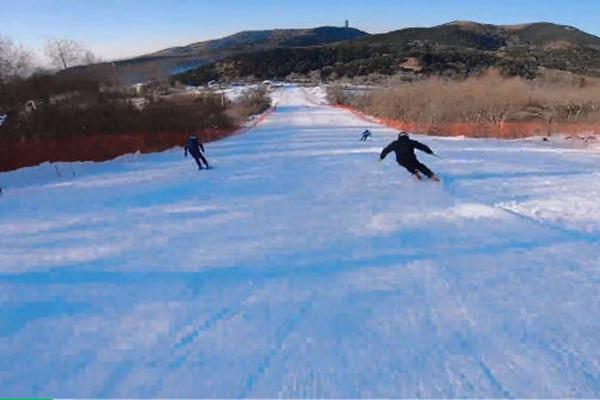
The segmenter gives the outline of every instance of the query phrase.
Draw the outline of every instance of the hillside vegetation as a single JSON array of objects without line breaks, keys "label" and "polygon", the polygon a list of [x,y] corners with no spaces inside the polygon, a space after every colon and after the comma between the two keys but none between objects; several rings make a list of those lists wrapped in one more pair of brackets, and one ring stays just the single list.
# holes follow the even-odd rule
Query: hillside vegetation
[{"label": "hillside vegetation", "polygon": [[434,77],[418,82],[356,94],[356,91],[349,91],[340,86],[332,86],[329,90],[329,98],[332,103],[349,106],[388,121],[400,128],[428,134],[503,137],[518,137],[541,134],[576,132],[600,132],[600,79],[582,79],[572,75],[548,71],[533,81],[517,77],[507,78],[492,70],[486,74],[457,81]]},{"label": "hillside vegetation", "polygon": [[271,100],[266,88],[249,88],[235,99],[228,100],[224,94],[213,90],[188,91],[184,88],[170,87],[165,83],[151,82],[137,88],[126,88],[106,85],[92,77],[58,73],[53,75],[37,74],[25,79],[17,78],[5,82],[0,81],[0,171],[13,169],[46,161],[106,160],[125,153],[140,151],[159,151],[183,144],[188,134],[198,134],[203,141],[211,141],[231,134],[252,115],[259,114],[269,108]]},{"label": "hillside vegetation", "polygon": [[298,48],[283,48],[255,51],[226,58],[177,75],[173,79],[190,84],[202,84],[212,80],[229,81],[263,79],[284,79],[294,74],[329,81],[376,75],[399,75],[403,81],[411,81],[434,75],[455,78],[463,78],[481,73],[492,67],[506,75],[533,79],[544,69],[560,70],[583,75],[600,77],[600,38],[583,32],[572,27],[546,23],[506,26],[487,25],[460,21],[429,28],[410,28],[379,35],[372,35],[329,45]]}]

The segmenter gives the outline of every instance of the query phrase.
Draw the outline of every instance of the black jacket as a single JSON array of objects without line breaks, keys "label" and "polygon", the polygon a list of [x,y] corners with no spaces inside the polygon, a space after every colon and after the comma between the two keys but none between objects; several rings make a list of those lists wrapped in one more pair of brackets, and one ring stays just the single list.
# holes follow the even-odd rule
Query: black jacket
[{"label": "black jacket", "polygon": [[407,136],[400,136],[397,140],[391,143],[381,152],[380,159],[383,160],[390,152],[394,151],[396,155],[396,160],[400,163],[409,163],[416,160],[415,149],[418,149],[424,152],[429,154],[433,154],[433,151],[427,146],[417,141],[411,139]]}]

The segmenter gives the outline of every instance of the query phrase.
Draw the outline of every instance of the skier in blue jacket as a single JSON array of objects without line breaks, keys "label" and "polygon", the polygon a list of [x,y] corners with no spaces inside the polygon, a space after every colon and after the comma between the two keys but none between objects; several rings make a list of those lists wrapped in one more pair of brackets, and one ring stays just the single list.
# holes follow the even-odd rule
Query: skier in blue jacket
[{"label": "skier in blue jacket", "polygon": [[371,134],[370,130],[366,129],[361,135],[360,141],[366,141],[370,138],[372,134]]},{"label": "skier in blue jacket", "polygon": [[210,167],[204,155],[204,146],[199,141],[197,136],[194,135],[189,137],[188,141],[184,149],[184,154],[186,158],[188,153],[194,158],[199,170],[203,169],[202,168],[202,162],[208,170]]}]

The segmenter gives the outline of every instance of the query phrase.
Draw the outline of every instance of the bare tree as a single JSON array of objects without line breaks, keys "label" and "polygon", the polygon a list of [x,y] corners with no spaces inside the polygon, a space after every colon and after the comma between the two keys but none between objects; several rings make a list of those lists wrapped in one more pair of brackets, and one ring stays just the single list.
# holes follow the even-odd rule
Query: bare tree
[{"label": "bare tree", "polygon": [[6,37],[0,36],[0,80],[5,80],[25,75],[31,70],[32,64],[32,55],[21,47],[15,45],[11,39]]},{"label": "bare tree", "polygon": [[91,51],[87,49],[85,51],[84,49],[82,60],[81,60],[83,65],[88,65],[100,63],[102,62],[102,59],[97,55]]},{"label": "bare tree", "polygon": [[50,58],[53,66],[59,69],[66,69],[77,63],[82,57],[84,50],[80,43],[69,39],[59,38],[51,38],[46,40],[44,51],[46,55]]},{"label": "bare tree", "polygon": [[98,57],[81,43],[73,40],[62,38],[48,38],[45,44],[44,52],[50,59],[54,67],[65,70],[76,65],[87,65],[96,63],[101,61]]}]

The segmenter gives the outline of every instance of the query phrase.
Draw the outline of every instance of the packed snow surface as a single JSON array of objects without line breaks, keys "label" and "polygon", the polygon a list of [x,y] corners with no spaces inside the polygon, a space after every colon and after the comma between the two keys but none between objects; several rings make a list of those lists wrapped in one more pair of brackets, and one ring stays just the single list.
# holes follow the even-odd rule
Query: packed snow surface
[{"label": "packed snow surface", "polygon": [[[442,157],[418,156],[442,177],[443,183],[417,182],[390,157],[379,164],[378,151],[396,136],[393,131],[324,104],[318,90],[286,88],[280,92],[277,110],[254,130],[207,146],[207,155],[216,168],[199,172],[180,148],[156,154],[125,156],[109,162],[47,164],[0,175],[0,226],[0,396],[171,397],[600,397],[600,153],[536,139],[516,141],[420,138]],[[374,133],[370,142],[357,141],[366,127]]]}]

